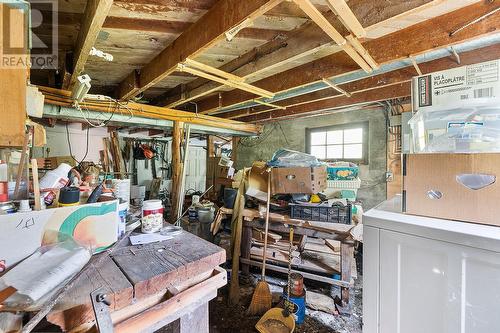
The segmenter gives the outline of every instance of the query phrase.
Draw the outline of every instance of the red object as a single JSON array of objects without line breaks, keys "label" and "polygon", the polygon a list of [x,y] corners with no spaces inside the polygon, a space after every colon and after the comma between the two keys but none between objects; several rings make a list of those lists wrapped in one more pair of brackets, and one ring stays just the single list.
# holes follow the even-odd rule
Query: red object
[{"label": "red object", "polygon": [[290,294],[293,296],[301,296],[304,290],[304,282],[303,277],[301,274],[297,273],[291,273],[290,276],[290,287],[291,289]]},{"label": "red object", "polygon": [[0,195],[0,202],[7,202],[8,200],[8,195],[7,193],[3,193],[1,194]]},{"label": "red object", "polygon": [[163,207],[159,209],[149,210],[143,210],[143,217],[153,214],[158,214],[158,213],[163,215],[164,208]]},{"label": "red object", "polygon": [[3,181],[1,182],[0,183],[0,194],[4,194],[8,193],[8,183],[4,181]]}]

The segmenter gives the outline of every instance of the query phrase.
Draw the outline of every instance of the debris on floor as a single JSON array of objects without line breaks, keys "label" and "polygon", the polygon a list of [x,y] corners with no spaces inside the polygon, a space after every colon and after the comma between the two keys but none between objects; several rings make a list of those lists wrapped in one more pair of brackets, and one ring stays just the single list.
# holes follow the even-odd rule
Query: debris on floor
[{"label": "debris on floor", "polygon": [[[261,316],[247,316],[247,308],[250,303],[254,288],[259,278],[259,274],[252,274],[248,277],[240,276],[240,303],[236,305],[228,305],[228,286],[220,289],[218,297],[212,300],[209,307],[210,315],[210,333],[231,333],[235,332],[244,333],[256,332],[255,325]],[[362,277],[359,273],[353,289],[353,311],[351,316],[334,315],[320,310],[320,308],[312,309],[309,304],[306,310],[306,316],[303,324],[296,326],[294,333],[362,333],[362,305],[361,301],[362,285]],[[307,289],[306,302],[308,302],[309,293],[313,296],[314,304],[318,306],[316,301],[319,299],[325,302],[327,298],[331,299],[331,303],[324,303],[322,310],[326,310],[326,304],[333,304],[334,297],[340,293],[339,289],[333,286],[305,280],[305,284]],[[273,304],[277,303],[286,283],[284,275],[267,276],[266,280],[269,284],[273,297]],[[329,310],[329,312],[334,312],[335,308]],[[314,283],[314,287],[310,285]]]}]

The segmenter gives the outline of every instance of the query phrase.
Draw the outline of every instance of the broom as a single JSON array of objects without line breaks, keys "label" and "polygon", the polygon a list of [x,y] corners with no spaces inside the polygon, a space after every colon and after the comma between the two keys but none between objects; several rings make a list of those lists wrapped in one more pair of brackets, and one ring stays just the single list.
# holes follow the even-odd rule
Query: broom
[{"label": "broom", "polygon": [[253,294],[251,302],[247,312],[248,315],[262,315],[271,308],[272,304],[272,297],[268,283],[265,280],[266,256],[267,251],[268,233],[270,210],[271,184],[271,173],[269,170],[268,181],[266,211],[265,229],[263,254],[262,265],[261,280],[258,282]]}]

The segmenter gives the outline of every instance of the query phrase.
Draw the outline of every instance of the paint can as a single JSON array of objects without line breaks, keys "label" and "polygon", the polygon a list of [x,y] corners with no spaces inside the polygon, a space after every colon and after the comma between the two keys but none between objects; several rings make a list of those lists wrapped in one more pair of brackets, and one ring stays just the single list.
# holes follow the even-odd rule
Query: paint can
[{"label": "paint can", "polygon": [[291,273],[290,276],[290,294],[293,296],[299,296],[303,294],[304,288],[304,280],[302,275],[298,273]]},{"label": "paint can", "polygon": [[[306,309],[306,292],[304,289],[302,294],[298,296],[294,296],[292,295],[289,300],[293,306],[292,314],[294,317],[296,324],[301,324],[304,322]],[[283,289],[285,289],[282,296],[284,301],[285,303],[287,299],[286,287]]]},{"label": "paint can", "polygon": [[77,187],[72,187],[74,186],[70,187],[64,187],[60,189],[59,197],[58,199],[58,203],[59,207],[74,206],[79,205],[80,201],[80,189]]},{"label": "paint can", "polygon": [[164,209],[162,205],[162,200],[148,200],[144,201],[142,209],[142,227],[141,229],[143,233],[152,233],[159,232],[163,225],[163,213]]},{"label": "paint can", "polygon": [[126,231],[126,220],[128,209],[128,202],[124,202],[120,204],[119,205],[119,209],[118,214],[119,218],[118,223],[118,229],[117,233],[119,239],[120,238],[124,236]]}]

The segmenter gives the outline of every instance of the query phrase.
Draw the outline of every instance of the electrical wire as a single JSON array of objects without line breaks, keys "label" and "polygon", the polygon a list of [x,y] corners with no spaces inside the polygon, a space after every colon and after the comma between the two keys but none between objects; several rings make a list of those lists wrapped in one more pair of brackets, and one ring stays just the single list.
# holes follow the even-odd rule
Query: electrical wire
[{"label": "electrical wire", "polygon": [[68,125],[68,122],[66,122],[65,127],[66,127],[67,141],[71,158],[78,164],[78,166],[87,158],[89,151],[89,131],[90,129],[91,128],[87,127],[86,138],[86,151],[83,158],[79,161],[74,157],[72,150]]}]

